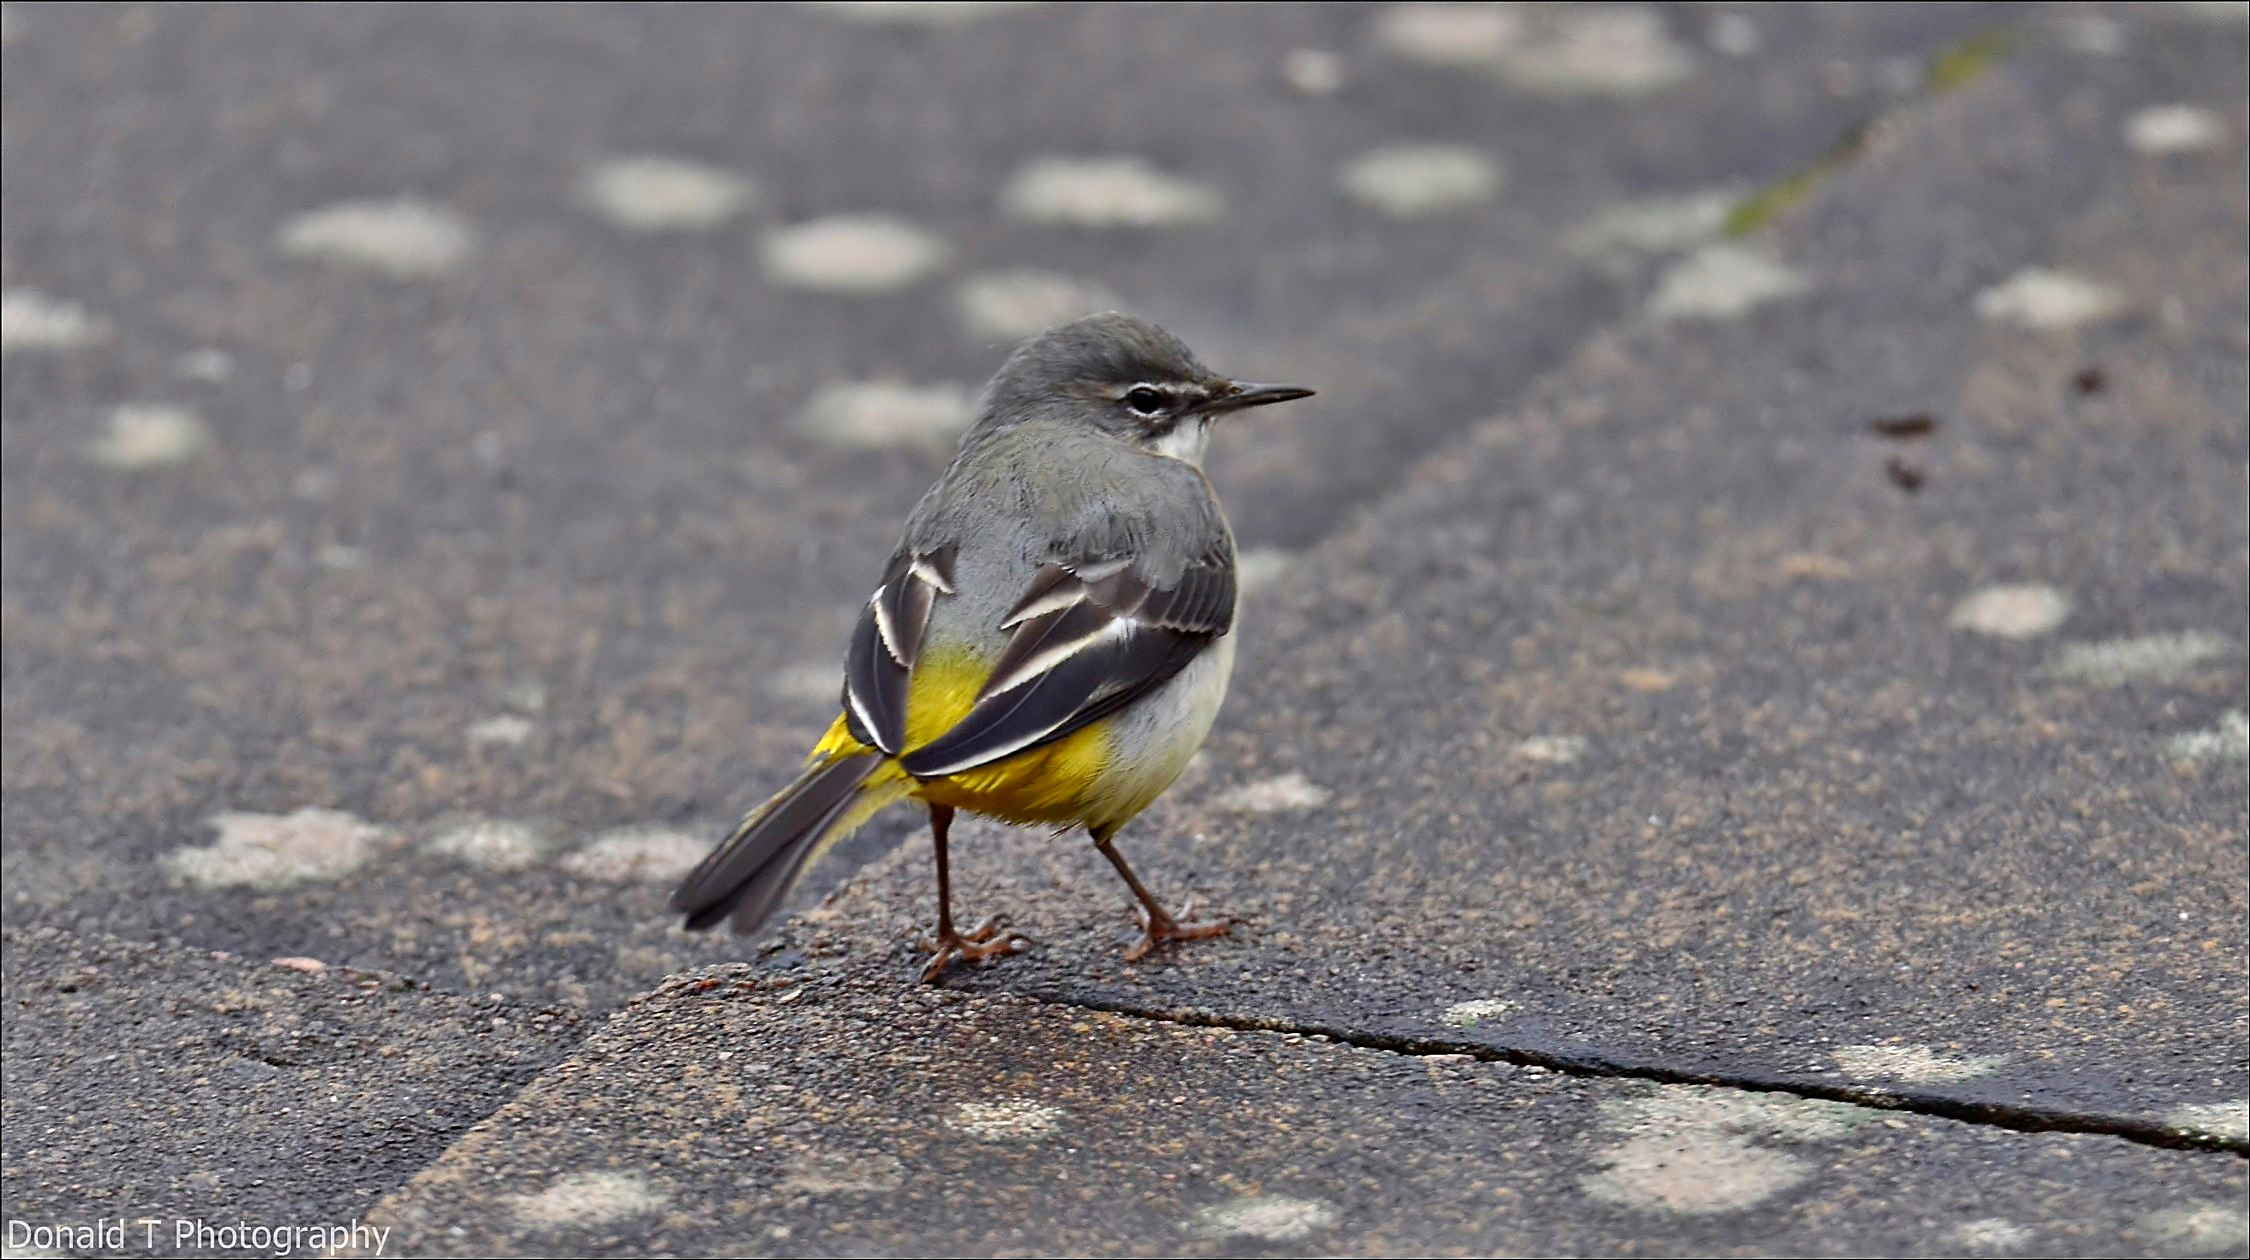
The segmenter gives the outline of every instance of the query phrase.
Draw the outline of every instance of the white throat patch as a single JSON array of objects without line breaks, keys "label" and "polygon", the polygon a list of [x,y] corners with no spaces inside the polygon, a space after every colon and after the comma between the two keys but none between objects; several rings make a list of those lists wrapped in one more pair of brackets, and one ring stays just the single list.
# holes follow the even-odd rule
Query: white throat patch
[{"label": "white throat patch", "polygon": [[1149,449],[1158,454],[1200,467],[1208,443],[1211,424],[1211,417],[1192,414],[1183,418],[1171,431],[1149,444]]}]

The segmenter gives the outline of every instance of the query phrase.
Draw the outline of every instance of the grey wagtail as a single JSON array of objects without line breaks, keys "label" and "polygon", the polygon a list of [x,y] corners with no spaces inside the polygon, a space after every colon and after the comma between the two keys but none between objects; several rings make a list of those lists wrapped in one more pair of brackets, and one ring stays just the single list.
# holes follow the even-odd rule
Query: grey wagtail
[{"label": "grey wagtail", "polygon": [[1115,834],[1173,783],[1207,735],[1225,694],[1235,652],[1236,558],[1230,527],[1200,464],[1213,423],[1231,412],[1310,396],[1311,389],[1237,382],[1209,371],[1178,338],[1141,319],[1108,312],[1061,325],[1019,346],[983,390],[976,420],[940,480],[921,498],[858,621],[845,660],[840,712],[794,782],[750,813],[685,879],[671,901],[693,930],[730,918],[738,934],[757,930],[811,863],[887,805],[911,796],[927,806],[934,840],[939,914],[924,981],[936,980],[952,962],[1016,953],[1030,942],[990,921],[962,933],[952,918],[947,842],[950,821],[961,808],[1021,825],[1083,826],[1138,900],[1146,935],[1124,956],[1134,962],[1166,942],[1222,935],[1228,922],[1182,923],[1161,906],[1114,847]]}]

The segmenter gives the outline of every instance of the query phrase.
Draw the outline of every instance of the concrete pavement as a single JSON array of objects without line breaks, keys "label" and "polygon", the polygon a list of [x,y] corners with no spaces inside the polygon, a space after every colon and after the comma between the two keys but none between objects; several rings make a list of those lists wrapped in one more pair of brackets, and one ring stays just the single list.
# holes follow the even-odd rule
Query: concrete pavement
[{"label": "concrete pavement", "polygon": [[[6,1216],[49,1225],[123,1215],[377,1224],[407,1253],[2241,1253],[2246,1225],[2246,767],[2246,39],[2241,7],[1480,8],[92,9],[11,6],[6,35],[5,423]],[[1004,343],[1041,322],[1115,303],[1168,322],[1223,368],[1319,385],[1304,414],[1223,435],[1214,461],[1251,573],[1236,694],[1199,766],[1122,843],[1160,890],[1241,915],[1235,935],[1131,968],[1124,897],[1085,846],[978,824],[958,836],[962,904],[1007,912],[1040,948],[928,992],[909,983],[930,880],[911,818],[879,822],[767,942],[682,936],[660,911],[666,886],[825,720],[847,613]]]}]

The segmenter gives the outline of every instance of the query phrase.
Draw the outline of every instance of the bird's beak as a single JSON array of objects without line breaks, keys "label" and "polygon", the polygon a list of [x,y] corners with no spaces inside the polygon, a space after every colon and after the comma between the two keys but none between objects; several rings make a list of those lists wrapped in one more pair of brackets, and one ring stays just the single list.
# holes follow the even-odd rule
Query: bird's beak
[{"label": "bird's beak", "polygon": [[1315,390],[1287,385],[1234,382],[1199,409],[1207,414],[1216,414],[1305,398],[1313,395]]}]

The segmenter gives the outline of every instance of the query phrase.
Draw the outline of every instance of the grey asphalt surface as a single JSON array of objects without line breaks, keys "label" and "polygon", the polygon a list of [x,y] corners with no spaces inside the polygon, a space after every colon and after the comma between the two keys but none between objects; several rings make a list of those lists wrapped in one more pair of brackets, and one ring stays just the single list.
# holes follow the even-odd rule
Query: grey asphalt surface
[{"label": "grey asphalt surface", "polygon": [[5,940],[9,1039],[4,1071],[8,1113],[8,1218],[37,1224],[171,1215],[166,1205],[224,1204],[210,1219],[300,1220],[311,1203],[338,1219],[365,1214],[376,1193],[418,1172],[432,1146],[453,1142],[589,1034],[588,1021],[568,1009],[526,1009],[479,996],[443,993],[403,977],[198,951],[75,936],[52,929],[10,930]]},{"label": "grey asphalt surface", "polygon": [[[1131,832],[1126,847],[1213,905],[1248,913],[1244,936],[1172,967],[1121,967],[1108,947],[1124,928],[1103,863],[1030,835],[962,864],[1002,883],[969,904],[1007,909],[1057,948],[979,976],[979,984],[1134,1010],[1214,1012],[1583,1061],[1896,1093],[2040,1115],[2096,1115],[2157,1128],[2184,1097],[2227,1095],[2244,1071],[2244,785],[2240,762],[2188,763],[2168,752],[2165,733],[2214,725],[2241,703],[2249,562],[2243,502],[2243,169],[2240,158],[2167,169],[2108,141],[2139,82],[2090,80],[2072,59],[2024,50],[1988,83],[1894,118],[1882,149],[1837,175],[1765,241],[1809,286],[1738,320],[1638,324],[1600,336],[1517,407],[1422,467],[1412,483],[1329,544],[1252,612],[1231,728],[1196,804]],[[1975,312],[1977,294],[2021,268],[2069,264],[2134,284],[2142,315],[2060,336],[1994,327]],[[2050,638],[1996,642],[1948,623],[1964,594],[2040,574],[2065,579],[2074,610]],[[2069,647],[2184,630],[2228,644],[2200,662],[2111,685],[2057,670]],[[1838,1047],[1904,1045],[2006,1062],[1955,1081],[1853,1075]],[[1265,813],[1227,811],[1225,785],[1294,770],[1330,799]],[[884,894],[876,936],[926,913],[926,861],[908,851]],[[1941,427],[1910,448],[1869,433],[1868,420],[1923,412]],[[1465,1001],[1505,1001],[1510,1011],[1457,1030],[1443,1012]],[[1904,493],[1883,468],[1901,452],[1927,471],[1922,489]],[[2236,53],[2214,49],[2210,69],[2244,88]],[[2081,398],[2072,377],[2094,365],[2110,379]],[[1532,740],[1581,742],[1566,763]]]},{"label": "grey asphalt surface", "polygon": [[[6,34],[4,467],[5,1215],[48,1223],[124,1214],[385,1223],[408,1253],[1433,1252],[2241,1254],[2250,1137],[2245,598],[2250,595],[2245,26],[2233,10],[1949,6],[1555,11],[1036,7],[897,24],[810,5],[749,10],[9,7]],[[949,431],[892,404],[856,439],[805,415],[840,382],[976,383],[1007,340],[963,317],[958,285],[1024,266],[1065,274],[1175,328],[1221,369],[1317,385],[1320,399],[1221,436],[1211,469],[1254,565],[1235,694],[1201,763],[1122,842],[1159,891],[1242,916],[1234,935],[1132,968],[1124,897],[1085,845],[978,824],[957,845],[963,907],[1005,911],[1040,947],[929,993],[910,984],[932,890],[913,818],[880,821],[767,942],[681,935],[661,911],[670,879],[791,764],[831,711],[840,636]],[[1023,163],[1125,152],[1220,197],[1208,219],[1108,229],[1029,221],[996,208]],[[789,224],[876,210],[945,242],[932,271],[876,293],[808,292],[765,261]],[[685,157],[752,182],[740,212],[669,234],[630,232],[574,192],[586,168],[642,152]],[[306,213],[403,196],[463,227],[457,258],[396,214],[305,257]],[[1378,145],[1466,145],[1489,164],[1409,153],[1385,179],[1434,210],[1396,218],[1344,191],[1337,172]],[[363,251],[420,243],[420,271],[384,275]],[[1927,413],[1931,437],[1888,441],[1868,421]]]},{"label": "grey asphalt surface", "polygon": [[[1009,1254],[1245,1255],[1336,1252],[1377,1255],[1654,1254],[1958,1255],[2004,1244],[2042,1255],[2177,1251],[2240,1190],[2239,1161],[2082,1135],[2031,1135],[1788,1095],[1580,1078],[1457,1056],[1415,1057],[1284,1033],[1184,1027],[1005,996],[920,991],[868,970],[798,983],[732,967],[675,977],[384,1203],[371,1218],[441,1254],[548,1254],[555,1250],[748,1255]],[[1743,1213],[1770,1193],[1794,1194],[1794,1211]]]},{"label": "grey asphalt surface", "polygon": [[[1243,375],[1320,380],[1320,409],[1261,421],[1213,459],[1243,546],[1290,549],[1327,532],[1447,434],[1490,415],[1652,280],[1650,261],[1564,247],[1604,207],[1784,177],[1887,102],[1878,67],[1911,84],[1937,50],[1994,21],[1990,13],[1792,15],[1767,33],[1775,52],[1683,83],[1663,111],[1635,101],[1540,101],[1440,67],[1401,80],[1360,14],[1308,8],[1163,19],[1103,11],[1011,13],[954,30],[873,29],[792,8],[716,21],[683,13],[153,11],[126,33],[82,10],[24,17],[8,100],[17,114],[93,82],[149,85],[112,107],[134,125],[95,137],[70,115],[16,124],[8,280],[76,296],[159,287],[157,328],[96,356],[10,356],[9,700],[37,740],[5,801],[13,907],[96,930],[297,954],[600,1007],[680,967],[739,955],[665,931],[660,877],[620,887],[543,861],[495,891],[486,872],[386,849],[383,878],[178,892],[157,863],[220,812],[332,807],[396,830],[400,849],[467,816],[530,822],[566,849],[608,828],[676,824],[702,838],[740,810],[832,714],[838,644],[905,511],[942,463],[943,438],[840,451],[792,423],[823,384],[872,377],[980,382],[1006,349],[963,328],[944,281],[871,299],[784,290],[755,267],[756,231],[820,214],[889,208],[951,239],[959,273],[1035,265],[1097,282]],[[1154,232],[1087,231],[997,220],[995,192],[1027,158],[1125,149],[1223,188],[1237,210],[1219,223]],[[401,188],[459,204],[486,235],[474,263],[412,285],[277,257],[273,239],[293,213]],[[756,179],[765,205],[730,231],[648,239],[618,232],[573,201],[580,166],[648,148],[682,150]],[[1392,222],[1333,193],[1334,165],[1379,141],[1471,140],[1507,163],[1494,213]],[[77,439],[114,399],[192,403],[217,431],[213,454],[151,479],[89,466]],[[1349,49],[1353,79],[1333,97],[1305,99],[1281,82],[1282,54],[1301,44]],[[1114,91],[1090,93],[1084,68],[1028,55],[1062,40],[1107,49]],[[1126,86],[1192,32],[1213,65]],[[176,357],[213,346],[236,363],[225,382],[177,381]],[[495,715],[537,724],[519,745],[473,745],[464,732]],[[1002,107],[970,85],[1041,67]],[[1826,87],[1843,52],[1860,68],[1842,97]],[[93,145],[97,186],[61,183]],[[179,248],[120,248],[155,231]],[[76,589],[70,618],[40,611]],[[689,75],[699,57],[738,69]]]}]

